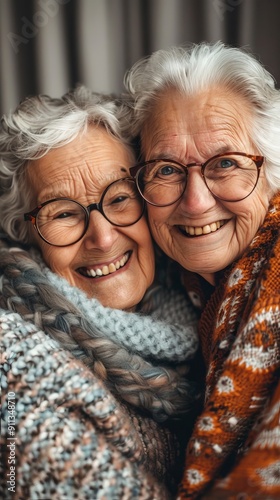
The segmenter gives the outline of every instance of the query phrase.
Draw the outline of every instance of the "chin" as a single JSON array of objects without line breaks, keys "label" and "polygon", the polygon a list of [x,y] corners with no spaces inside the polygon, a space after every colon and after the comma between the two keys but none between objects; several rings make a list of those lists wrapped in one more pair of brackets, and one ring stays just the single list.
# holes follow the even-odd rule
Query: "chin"
[{"label": "chin", "polygon": [[139,281],[133,280],[131,281],[128,276],[124,281],[124,272],[120,272],[119,277],[111,274],[98,278],[89,278],[77,275],[73,276],[64,276],[72,285],[82,290],[86,294],[88,298],[95,298],[105,307],[123,310],[133,310],[142,299],[145,293],[146,289],[144,285],[140,286]]},{"label": "chin", "polygon": [[105,299],[103,299],[94,295],[93,295],[89,298],[96,298],[104,307],[108,307],[112,309],[115,309],[127,311],[131,311],[135,310],[137,304],[131,304],[131,301],[117,301]]},{"label": "chin", "polygon": [[[113,309],[126,310],[133,310],[136,306],[140,300],[136,302],[136,301],[132,299],[131,295],[128,297],[121,297],[114,291],[102,293],[95,291],[90,288],[85,288],[81,289],[85,292],[88,298],[94,298],[98,300],[104,307],[108,307]],[[82,287],[77,287],[80,288]]]}]

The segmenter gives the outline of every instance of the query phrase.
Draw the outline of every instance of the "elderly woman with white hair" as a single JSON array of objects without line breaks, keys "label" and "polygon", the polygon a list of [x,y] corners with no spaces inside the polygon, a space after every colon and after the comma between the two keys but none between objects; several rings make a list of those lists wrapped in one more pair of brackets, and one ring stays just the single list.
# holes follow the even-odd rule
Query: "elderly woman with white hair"
[{"label": "elderly woman with white hair", "polygon": [[127,135],[127,107],[112,96],[103,96],[79,87],[59,99],[42,96],[26,98],[11,115],[3,117],[0,138],[1,159],[0,172],[0,227],[2,234],[0,245],[0,308],[1,346],[3,350],[2,385],[1,473],[2,499],[75,499],[170,499],[174,494],[182,466],[182,444],[188,433],[180,431],[180,418],[187,413],[191,427],[191,410],[198,395],[196,387],[188,379],[189,364],[198,349],[196,314],[182,292],[163,288],[155,279],[155,261],[153,244],[144,214],[145,205],[129,173],[129,168],[136,160]]},{"label": "elderly woman with white hair", "polygon": [[280,498],[280,386],[279,379],[280,357],[280,93],[272,77],[257,59],[244,50],[216,42],[160,50],[135,64],[126,76],[127,88],[134,101],[134,135],[140,136],[142,159],[129,171],[136,179],[140,193],[146,201],[151,231],[156,242],[169,257],[180,264],[182,281],[199,313],[199,333],[202,349],[202,361],[206,372],[204,407],[197,420],[188,444],[184,472],[180,488],[179,498],[235,499],[239,498],[269,500]]}]

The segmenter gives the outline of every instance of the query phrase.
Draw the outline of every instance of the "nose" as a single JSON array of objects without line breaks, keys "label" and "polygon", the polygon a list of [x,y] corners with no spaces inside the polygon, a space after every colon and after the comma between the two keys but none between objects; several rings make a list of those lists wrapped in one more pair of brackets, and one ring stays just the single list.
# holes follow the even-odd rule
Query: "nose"
[{"label": "nose", "polygon": [[179,205],[180,209],[189,214],[200,214],[205,212],[211,208],[216,204],[216,201],[212,194],[207,187],[205,183],[202,175],[200,166],[191,164],[192,165],[187,167],[187,182],[185,190]]},{"label": "nose", "polygon": [[118,237],[118,227],[112,225],[101,213],[94,209],[90,214],[89,225],[86,233],[84,237],[84,244],[87,250],[97,248],[103,251],[107,251],[110,250]]}]

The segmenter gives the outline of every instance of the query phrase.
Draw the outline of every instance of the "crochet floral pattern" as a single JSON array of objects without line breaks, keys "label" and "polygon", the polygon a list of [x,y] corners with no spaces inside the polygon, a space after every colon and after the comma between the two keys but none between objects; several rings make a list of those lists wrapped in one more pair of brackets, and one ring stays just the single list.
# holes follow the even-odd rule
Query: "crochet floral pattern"
[{"label": "crochet floral pattern", "polygon": [[[280,498],[280,385],[279,381],[280,351],[280,194],[274,197],[263,225],[242,257],[233,264],[213,293],[203,309],[199,325],[199,332],[207,371],[205,403],[204,410],[198,419],[188,447],[184,476],[180,490],[179,500],[189,498],[235,499],[240,498],[265,500]],[[198,286],[191,287],[189,282],[190,296],[198,295]],[[205,303],[203,296],[200,302]]]}]

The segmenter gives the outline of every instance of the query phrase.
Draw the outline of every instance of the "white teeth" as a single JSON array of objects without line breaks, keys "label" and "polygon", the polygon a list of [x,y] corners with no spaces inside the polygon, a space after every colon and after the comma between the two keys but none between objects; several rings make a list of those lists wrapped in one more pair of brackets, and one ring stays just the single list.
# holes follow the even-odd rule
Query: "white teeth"
[{"label": "white teeth", "polygon": [[93,269],[88,269],[86,272],[89,277],[104,276],[111,274],[115,272],[119,269],[125,265],[128,260],[129,256],[129,253],[126,253],[120,260],[114,263],[110,263],[109,265],[104,265],[101,270],[101,268]]},{"label": "white teeth", "polygon": [[220,228],[221,224],[219,220],[218,222],[210,224],[211,231],[214,231],[212,232],[216,231],[216,229]]},{"label": "white teeth", "polygon": [[103,266],[102,269],[102,274],[104,275],[108,275],[109,274],[109,270],[108,266]]},{"label": "white teeth", "polygon": [[211,228],[210,225],[207,225],[202,228],[202,233],[205,234],[209,234],[211,232]]},{"label": "white teeth", "polygon": [[212,232],[214,232],[221,227],[224,223],[223,221],[219,221],[199,227],[189,226],[185,226],[185,232],[193,236],[198,236],[204,234],[209,234]]},{"label": "white teeth", "polygon": [[111,263],[109,265],[109,273],[112,273],[116,271],[116,267],[115,264]]}]

